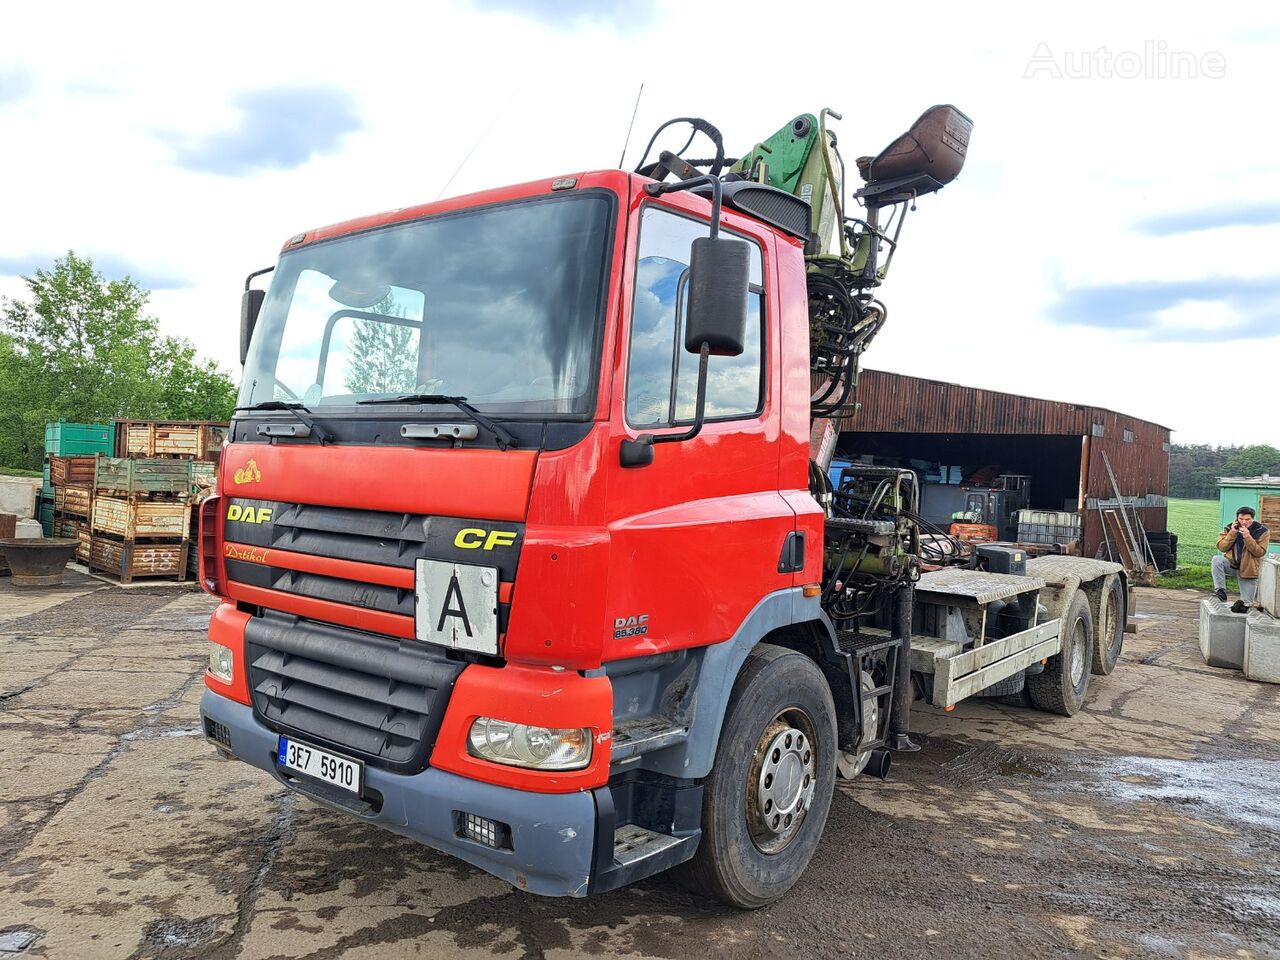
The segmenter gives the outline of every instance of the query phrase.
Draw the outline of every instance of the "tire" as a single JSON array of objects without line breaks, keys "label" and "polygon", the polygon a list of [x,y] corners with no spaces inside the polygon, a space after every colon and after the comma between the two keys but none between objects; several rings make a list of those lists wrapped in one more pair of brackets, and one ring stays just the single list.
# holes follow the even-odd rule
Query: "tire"
[{"label": "tire", "polygon": [[[702,837],[695,856],[682,869],[682,881],[695,891],[741,909],[757,909],[784,896],[804,872],[821,838],[833,795],[836,752],[835,708],[828,683],[819,668],[803,654],[762,643],[752,651],[735,681],[712,772],[704,783]],[[779,797],[770,821],[766,820],[767,792]],[[765,791],[772,770],[787,778]],[[776,811],[797,810],[790,828]],[[803,746],[809,746],[810,768],[804,760]],[[804,782],[811,782],[806,809]]]},{"label": "tire", "polygon": [[1094,641],[1091,672],[1096,675],[1108,675],[1112,673],[1121,655],[1123,646],[1125,611],[1124,590],[1117,575],[1112,574],[1105,577],[1099,599],[1099,607],[1094,624]]},{"label": "tire", "polygon": [[1073,716],[1083,705],[1088,686],[1093,653],[1093,620],[1087,597],[1078,589],[1066,614],[1062,619],[1061,635],[1063,639],[1063,651],[1050,658],[1043,672],[1028,678],[1026,690],[1033,705],[1040,710],[1067,716]]},{"label": "tire", "polygon": [[976,696],[983,697],[1003,697],[1017,695],[1022,692],[1026,684],[1026,677],[1025,672],[1020,672],[1014,675],[997,682],[980,691]]}]

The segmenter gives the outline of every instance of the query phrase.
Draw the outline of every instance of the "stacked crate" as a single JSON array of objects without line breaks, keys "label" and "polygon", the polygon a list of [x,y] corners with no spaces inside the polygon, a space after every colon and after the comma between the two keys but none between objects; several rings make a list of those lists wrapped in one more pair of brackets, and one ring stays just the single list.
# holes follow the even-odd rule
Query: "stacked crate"
[{"label": "stacked crate", "polygon": [[229,427],[227,423],[208,421],[155,421],[117,420],[115,430],[116,450],[121,457],[175,457],[198,461],[216,461]]},{"label": "stacked crate", "polygon": [[91,521],[88,535],[80,534],[82,546],[87,543],[89,568],[114,574],[125,584],[140,576],[163,576],[185,581],[190,540],[191,460],[179,458],[122,458],[102,456],[95,460]]},{"label": "stacked crate", "polygon": [[96,456],[66,456],[50,455],[45,462],[53,492],[52,513],[52,536],[76,539],[82,541],[76,555],[83,561],[88,559],[87,539],[92,508]]},{"label": "stacked crate", "polygon": [[[46,536],[64,536],[63,529],[77,520],[87,521],[92,482],[92,470],[91,465],[86,480],[83,466],[74,471],[74,480],[67,479],[69,475],[64,469],[54,476],[55,461],[69,459],[86,459],[90,461],[100,453],[110,455],[114,453],[115,431],[110,424],[76,423],[61,420],[45,422],[45,448],[44,479],[38,516],[41,521]],[[73,483],[83,488],[72,493],[72,510],[64,513],[62,505],[66,499],[65,487]]]},{"label": "stacked crate", "polygon": [[[115,453],[124,460],[147,464],[146,470],[134,467],[133,486],[163,485],[156,477],[171,476],[165,489],[134,490],[133,494],[116,492],[101,510],[101,521],[94,525],[93,536],[121,544],[119,548],[100,543],[96,549],[100,560],[120,565],[112,568],[124,577],[125,566],[133,567],[129,576],[156,575],[177,576],[180,581],[195,576],[199,552],[190,545],[200,526],[200,504],[214,489],[216,465],[230,425],[210,420],[115,420]],[[132,533],[133,550],[123,547]],[[130,499],[139,506],[121,506]],[[185,545],[179,557],[178,539]],[[108,478],[120,479],[108,469]]]}]

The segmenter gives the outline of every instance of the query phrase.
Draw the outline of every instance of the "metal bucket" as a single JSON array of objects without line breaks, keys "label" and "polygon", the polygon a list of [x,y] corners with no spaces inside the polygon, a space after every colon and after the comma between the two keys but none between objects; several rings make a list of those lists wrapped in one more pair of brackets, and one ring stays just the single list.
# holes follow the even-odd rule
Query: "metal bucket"
[{"label": "metal bucket", "polygon": [[58,538],[39,539],[9,538],[0,540],[0,550],[5,554],[11,570],[13,584],[21,586],[56,586],[62,583],[66,565],[75,554],[78,543],[76,539]]}]

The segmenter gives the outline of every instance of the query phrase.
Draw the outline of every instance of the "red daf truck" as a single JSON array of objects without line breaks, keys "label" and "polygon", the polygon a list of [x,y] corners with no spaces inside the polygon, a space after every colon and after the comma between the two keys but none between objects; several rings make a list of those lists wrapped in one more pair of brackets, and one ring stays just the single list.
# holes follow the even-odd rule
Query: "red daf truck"
[{"label": "red daf truck", "polygon": [[886,316],[875,294],[895,239],[883,216],[948,183],[963,159],[969,120],[949,106],[926,113],[905,140],[862,162],[861,216],[847,215],[830,111],[802,115],[738,160],[727,160],[714,127],[715,161],[689,163],[671,152],[631,173],[611,169],[541,180],[306,231],[287,241],[265,294],[245,283],[241,403],[221,458],[217,494],[203,503],[199,536],[202,586],[217,597],[201,715],[213,745],[323,805],[427,843],[537,894],[587,896],[682,864],[688,882],[729,903],[750,908],[776,900],[799,878],[821,837],[837,776],[887,772],[891,749],[908,749],[911,701],[947,707],[969,695],[1007,695],[1061,714],[1080,709],[1091,674],[1109,673],[1120,653],[1127,586],[1119,566],[1063,556],[1030,561],[1016,548],[969,551],[922,533],[913,473],[857,464],[830,482],[832,418],[855,410],[857,359]]}]

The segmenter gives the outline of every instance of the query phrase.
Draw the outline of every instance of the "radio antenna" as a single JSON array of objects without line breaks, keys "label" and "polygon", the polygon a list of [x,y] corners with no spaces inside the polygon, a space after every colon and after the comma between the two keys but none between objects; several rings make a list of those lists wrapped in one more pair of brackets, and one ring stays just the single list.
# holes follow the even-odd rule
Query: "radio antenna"
[{"label": "radio antenna", "polygon": [[623,163],[636,116],[638,111],[638,106],[643,92],[644,84],[642,81],[639,88],[633,109],[633,112],[624,143],[618,164],[619,169],[623,169]]},{"label": "radio antenna", "polygon": [[486,138],[511,102],[512,97],[508,97],[507,101],[495,112],[489,123],[443,186],[435,199],[439,200],[481,144]]}]

